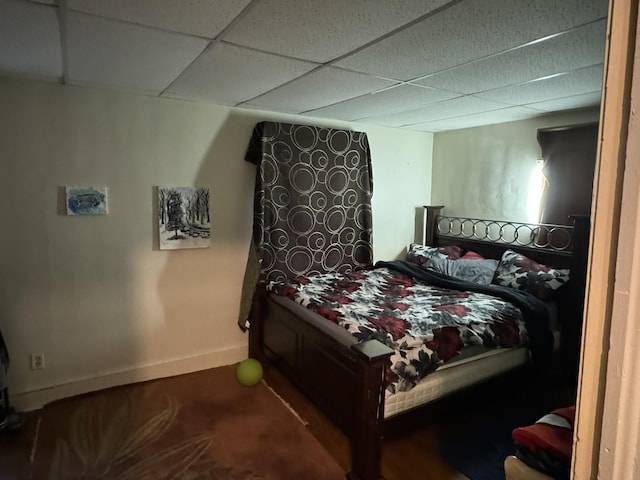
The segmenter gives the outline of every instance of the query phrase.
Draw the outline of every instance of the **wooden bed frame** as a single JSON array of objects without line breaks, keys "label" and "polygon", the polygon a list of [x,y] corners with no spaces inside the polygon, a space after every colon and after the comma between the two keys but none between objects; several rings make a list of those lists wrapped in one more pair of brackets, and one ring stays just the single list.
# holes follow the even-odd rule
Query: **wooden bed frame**
[{"label": "wooden bed frame", "polygon": [[[380,480],[382,441],[384,426],[384,371],[392,350],[376,340],[359,343],[343,329],[319,316],[319,323],[302,320],[297,313],[301,306],[272,299],[261,283],[256,290],[250,315],[249,355],[261,361],[274,364],[336,423],[350,439],[352,468],[346,477],[352,480]],[[515,250],[538,262],[561,268],[571,268],[571,281],[565,288],[569,288],[558,307],[564,325],[565,359],[575,359],[575,365],[568,368],[577,368],[577,362],[585,283],[589,227],[589,219],[585,216],[574,216],[574,226],[543,225],[441,216],[442,206],[425,206],[425,244],[435,246],[457,245],[481,254],[486,258],[500,259],[506,249]]]}]

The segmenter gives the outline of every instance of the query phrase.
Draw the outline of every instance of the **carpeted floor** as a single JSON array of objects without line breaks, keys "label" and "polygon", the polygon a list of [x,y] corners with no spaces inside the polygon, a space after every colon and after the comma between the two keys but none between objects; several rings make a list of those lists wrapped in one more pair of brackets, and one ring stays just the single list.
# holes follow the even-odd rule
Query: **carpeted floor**
[{"label": "carpeted floor", "polygon": [[438,449],[439,453],[446,461],[471,480],[493,480],[505,478],[504,461],[507,456],[515,453],[514,445],[511,434],[514,428],[528,425],[533,423],[546,413],[543,409],[528,405],[507,407],[501,412],[493,412],[486,416],[473,419],[468,423],[442,436]]},{"label": "carpeted floor", "polygon": [[175,479],[186,480],[273,480],[303,479],[332,480],[344,478],[345,473],[279,397],[263,383],[250,387],[243,387],[235,380],[235,367],[229,366],[166,379],[116,388],[48,404],[41,414],[31,458],[32,478],[54,480],[88,479],[151,480]]},{"label": "carpeted floor", "polygon": [[449,464],[472,480],[492,480],[505,478],[504,461],[507,456],[515,453],[515,448],[511,434],[514,428],[531,424],[553,409],[569,405],[575,402],[575,393],[565,385],[557,384],[553,387],[546,388],[540,384],[524,382],[516,376],[510,382],[490,382],[468,392],[453,401],[459,402],[459,415],[452,415],[447,429],[440,432],[438,444],[438,453]]},{"label": "carpeted floor", "polygon": [[[60,480],[119,479],[234,480],[343,479],[350,463],[349,443],[344,434],[277,371],[267,368],[264,373],[267,381],[308,423],[305,427],[297,416],[264,384],[242,388],[235,379],[235,367],[231,366],[122,387],[55,402],[27,415],[23,428],[0,435],[0,480]],[[382,471],[388,480],[450,480],[463,478],[461,472],[476,480],[483,478],[500,479],[506,452],[493,444],[495,440],[511,449],[510,428],[530,423],[530,418],[508,413],[511,407],[533,407],[528,415],[538,416],[540,389],[531,387],[517,375],[497,382],[490,382],[403,417],[397,429],[389,429],[383,447]],[[567,398],[575,400],[575,392],[569,390],[551,398],[554,408],[566,404]]]}]

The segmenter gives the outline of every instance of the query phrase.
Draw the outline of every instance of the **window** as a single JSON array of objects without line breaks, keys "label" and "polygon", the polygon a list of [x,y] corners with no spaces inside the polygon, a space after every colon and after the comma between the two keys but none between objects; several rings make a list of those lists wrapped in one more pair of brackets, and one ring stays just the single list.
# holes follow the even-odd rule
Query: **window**
[{"label": "window", "polygon": [[543,161],[538,159],[529,176],[528,194],[527,203],[527,215],[529,223],[540,223],[540,210],[542,195],[544,186],[543,165]]}]

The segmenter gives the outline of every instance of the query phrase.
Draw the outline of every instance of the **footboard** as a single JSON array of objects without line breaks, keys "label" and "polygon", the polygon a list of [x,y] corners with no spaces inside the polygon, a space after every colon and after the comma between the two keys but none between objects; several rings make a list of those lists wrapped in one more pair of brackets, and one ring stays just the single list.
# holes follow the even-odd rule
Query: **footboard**
[{"label": "footboard", "polygon": [[376,340],[359,343],[347,332],[331,322],[312,323],[304,318],[310,313],[303,307],[285,299],[267,295],[261,287],[256,293],[251,316],[250,337],[250,356],[275,365],[332,419],[350,438],[352,462],[352,470],[347,477],[356,480],[377,480],[381,478],[380,472],[383,412],[384,408],[384,371],[392,350]]}]

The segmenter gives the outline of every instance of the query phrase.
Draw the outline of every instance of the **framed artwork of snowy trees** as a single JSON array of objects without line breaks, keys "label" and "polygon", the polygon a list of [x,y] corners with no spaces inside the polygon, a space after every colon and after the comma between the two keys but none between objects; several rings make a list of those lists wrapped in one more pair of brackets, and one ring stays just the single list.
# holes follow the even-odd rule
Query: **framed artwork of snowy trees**
[{"label": "framed artwork of snowy trees", "polygon": [[209,203],[210,196],[208,188],[184,187],[158,187],[158,208],[159,244],[161,250],[192,248],[208,248],[210,244],[211,228],[210,220]]}]

